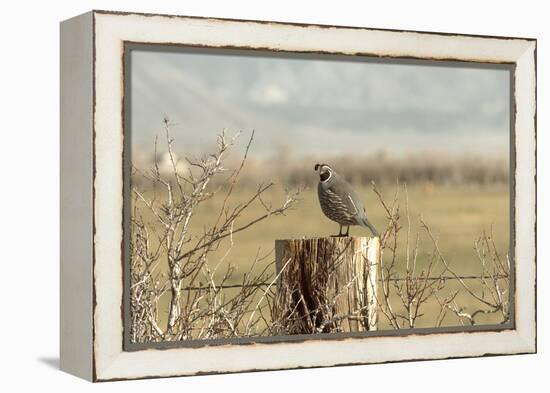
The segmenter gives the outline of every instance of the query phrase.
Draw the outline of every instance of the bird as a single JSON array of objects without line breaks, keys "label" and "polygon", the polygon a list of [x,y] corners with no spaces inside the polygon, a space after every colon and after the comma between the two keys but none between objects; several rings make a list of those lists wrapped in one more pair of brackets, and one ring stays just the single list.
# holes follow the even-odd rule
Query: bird
[{"label": "bird", "polygon": [[[348,181],[327,164],[315,164],[314,170],[319,173],[318,194],[319,202],[322,210],[326,217],[340,225],[340,229],[338,235],[331,235],[335,237],[349,236],[349,227],[353,225],[358,225],[369,229],[374,237],[379,237],[378,232],[372,224],[368,220],[364,206],[359,196]],[[348,227],[346,233],[342,233],[342,226]]]}]

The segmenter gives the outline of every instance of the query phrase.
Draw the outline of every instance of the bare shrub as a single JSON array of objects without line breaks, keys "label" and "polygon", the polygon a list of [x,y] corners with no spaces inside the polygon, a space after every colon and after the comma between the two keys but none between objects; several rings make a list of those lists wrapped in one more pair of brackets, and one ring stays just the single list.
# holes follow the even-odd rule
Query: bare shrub
[{"label": "bare shrub", "polygon": [[[223,257],[212,265],[208,258],[209,254],[219,248],[226,239],[229,243],[226,256],[233,246],[232,235],[246,230],[271,217],[285,214],[297,201],[297,193],[288,193],[280,204],[275,206],[262,199],[262,195],[275,185],[271,182],[258,185],[255,192],[246,200],[232,203],[231,197],[247,159],[254,135],[250,137],[239,166],[231,171],[223,166],[225,158],[238,136],[228,139],[224,131],[219,135],[215,152],[196,159],[186,158],[190,169],[183,174],[174,156],[169,121],[165,118],[164,125],[166,147],[172,166],[172,176],[168,178],[160,172],[158,162],[146,173],[134,168],[134,176],[140,176],[150,183],[152,191],[148,193],[132,186],[133,201],[130,280],[131,338],[133,342],[163,341],[247,336],[254,335],[258,320],[243,320],[246,314],[254,311],[253,303],[262,287],[258,285],[271,277],[266,268],[259,273],[253,273],[253,268],[243,275],[241,285],[231,297],[222,288],[234,276],[235,268],[229,264],[224,267],[221,282],[216,282]],[[223,202],[215,221],[198,233],[190,233],[190,224],[198,207],[220,193]],[[262,214],[242,223],[239,219],[255,203],[261,203],[264,209]],[[169,301],[167,325],[159,326],[159,314],[162,300]],[[209,187],[213,180],[226,174],[224,183],[227,187]],[[254,265],[263,258],[257,256]],[[155,140],[155,158],[158,145]],[[145,210],[149,218],[145,219]],[[186,291],[194,287],[199,289]]]},{"label": "bare shrub", "polygon": [[[418,221],[418,225],[431,245],[431,250],[419,269],[419,248],[420,232],[411,240],[411,218],[409,212],[407,188],[405,183],[402,187],[405,194],[405,227],[401,223],[399,196],[400,187],[398,186],[391,203],[386,203],[379,189],[373,184],[373,188],[387,216],[388,224],[381,236],[381,254],[378,273],[379,289],[377,303],[381,314],[386,318],[393,329],[416,328],[419,320],[423,318],[423,326],[441,327],[449,311],[458,319],[453,323],[447,321],[446,325],[464,324],[464,320],[473,325],[477,324],[476,317],[483,315],[500,313],[502,323],[508,322],[510,317],[510,299],[509,294],[510,264],[508,258],[504,262],[498,253],[492,236],[484,233],[474,241],[474,248],[480,267],[479,275],[461,275],[454,270],[441,251],[437,238],[421,216]],[[399,261],[397,256],[401,233],[405,229],[405,261]],[[439,312],[428,314],[423,309],[434,305],[435,301],[439,307]],[[459,296],[473,306],[460,306],[456,300]],[[449,289],[451,283],[458,283],[458,289]]]},{"label": "bare shrub", "polygon": [[[455,314],[459,319],[460,323],[464,324],[465,320],[469,325],[475,325],[479,323],[478,319],[484,315],[495,314],[499,315],[500,323],[503,324],[510,321],[510,261],[507,255],[504,261],[496,248],[492,234],[484,233],[474,241],[474,249],[479,262],[480,270],[479,275],[474,278],[476,285],[468,285],[465,279],[459,276],[449,268],[447,269],[454,277],[460,281],[462,289],[473,301],[475,305],[469,307],[461,306],[455,301],[440,303]],[[440,254],[440,258],[446,263],[443,257]]]}]

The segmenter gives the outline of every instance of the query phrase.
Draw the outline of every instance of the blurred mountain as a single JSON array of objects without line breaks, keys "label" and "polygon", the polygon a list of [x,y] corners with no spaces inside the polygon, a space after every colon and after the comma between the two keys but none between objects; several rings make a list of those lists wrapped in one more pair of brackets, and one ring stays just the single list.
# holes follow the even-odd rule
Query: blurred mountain
[{"label": "blurred mountain", "polygon": [[131,60],[131,122],[133,147],[137,150],[150,150],[156,134],[162,137],[162,119],[166,114],[175,124],[171,130],[181,155],[197,154],[206,150],[214,143],[216,134],[225,127],[232,133],[241,130],[247,132],[256,131],[254,153],[262,157],[274,155],[274,149],[290,149],[294,155],[366,155],[378,151],[388,151],[395,155],[426,151],[462,155],[467,152],[497,156],[507,155],[509,142],[509,71],[494,69],[381,63],[334,60],[207,54],[199,50],[192,53],[169,51],[165,52],[133,50]]}]

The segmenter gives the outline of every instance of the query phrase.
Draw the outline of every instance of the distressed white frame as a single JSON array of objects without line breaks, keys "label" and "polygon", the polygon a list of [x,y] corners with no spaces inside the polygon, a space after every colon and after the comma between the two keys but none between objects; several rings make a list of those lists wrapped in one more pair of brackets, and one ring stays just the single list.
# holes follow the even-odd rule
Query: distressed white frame
[{"label": "distressed white frame", "polygon": [[[91,367],[92,380],[130,379],[147,377],[327,366],[349,364],[523,353],[536,352],[535,292],[536,276],[535,234],[536,216],[535,168],[536,132],[535,126],[536,112],[536,41],[531,39],[515,39],[351,28],[314,26],[152,15],[93,12],[84,17],[93,19],[92,36],[94,51],[93,91],[95,106],[93,114],[93,147],[95,167],[93,213],[95,232],[93,239],[93,291],[96,305],[92,307],[93,316],[92,359],[85,353],[84,367]],[[234,344],[195,348],[150,349],[128,352],[123,351],[123,323],[121,313],[123,290],[123,268],[121,251],[123,212],[123,131],[123,42],[164,43],[219,47],[264,48],[276,50],[307,52],[329,52],[394,57],[408,57],[496,63],[515,63],[515,148],[516,158],[515,193],[515,328],[510,330],[360,338],[356,337],[336,340],[310,340],[302,343]]]}]

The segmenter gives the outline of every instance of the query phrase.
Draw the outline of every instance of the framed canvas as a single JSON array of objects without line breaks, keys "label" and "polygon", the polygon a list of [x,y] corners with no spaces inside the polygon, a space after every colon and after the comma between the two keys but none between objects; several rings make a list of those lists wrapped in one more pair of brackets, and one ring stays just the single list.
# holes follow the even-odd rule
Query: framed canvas
[{"label": "framed canvas", "polygon": [[530,353],[536,352],[536,45],[535,39],[146,14],[93,11],[61,23],[61,369],[86,379],[97,381]]}]

